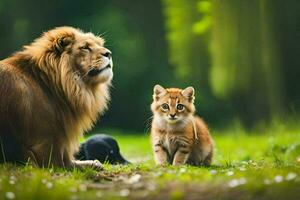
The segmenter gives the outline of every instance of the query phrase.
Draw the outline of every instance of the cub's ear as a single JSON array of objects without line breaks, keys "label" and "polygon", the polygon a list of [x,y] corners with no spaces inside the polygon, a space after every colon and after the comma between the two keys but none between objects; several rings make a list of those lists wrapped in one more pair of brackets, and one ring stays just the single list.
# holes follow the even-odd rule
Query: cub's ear
[{"label": "cub's ear", "polygon": [[72,42],[73,44],[74,38],[74,37],[70,35],[64,35],[66,36],[61,36],[54,40],[53,47],[54,50],[59,53],[63,52],[67,46],[69,46]]},{"label": "cub's ear", "polygon": [[194,93],[195,95],[195,91],[194,88],[190,86],[191,87],[188,87],[181,92],[184,97],[188,99],[188,101],[193,102],[195,98]]},{"label": "cub's ear", "polygon": [[155,85],[153,92],[154,92],[153,97],[153,99],[157,101],[162,96],[166,93],[166,89],[162,87],[163,86],[156,84],[158,85]]}]

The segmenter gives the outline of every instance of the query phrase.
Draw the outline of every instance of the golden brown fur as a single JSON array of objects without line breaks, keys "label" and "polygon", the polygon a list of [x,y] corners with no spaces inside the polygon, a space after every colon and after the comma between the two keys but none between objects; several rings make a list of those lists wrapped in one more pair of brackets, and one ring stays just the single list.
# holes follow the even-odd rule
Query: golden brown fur
[{"label": "golden brown fur", "polygon": [[210,165],[212,160],[213,152],[213,142],[206,124],[202,119],[194,115],[195,109],[194,104],[194,90],[191,86],[184,90],[173,88],[166,89],[157,84],[154,88],[153,102],[151,108],[154,115],[152,124],[151,137],[156,165],[163,165],[168,163],[175,165],[187,164],[196,165]]},{"label": "golden brown fur", "polygon": [[[112,77],[112,64],[110,51],[103,47],[105,40],[90,33],[86,33],[71,27],[59,27],[45,33],[31,44],[7,59],[0,61],[0,130],[2,154],[2,162],[8,161],[15,162],[26,162],[28,159],[39,166],[46,166],[50,164],[60,167],[73,167],[73,155],[78,149],[79,138],[83,133],[91,128],[99,115],[106,109],[109,98],[109,87]],[[11,155],[12,144],[19,150],[17,158]]]}]

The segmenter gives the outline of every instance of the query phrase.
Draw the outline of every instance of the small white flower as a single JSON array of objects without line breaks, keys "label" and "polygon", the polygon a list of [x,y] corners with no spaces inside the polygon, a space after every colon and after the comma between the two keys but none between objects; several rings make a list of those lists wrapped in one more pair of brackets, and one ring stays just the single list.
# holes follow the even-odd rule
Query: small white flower
[{"label": "small white flower", "polygon": [[15,199],[15,194],[12,192],[6,192],[6,198],[9,199]]},{"label": "small white flower", "polygon": [[141,177],[141,175],[140,174],[136,174],[134,175],[127,180],[126,179],[126,183],[131,184],[138,183],[140,181]]},{"label": "small white flower", "polygon": [[124,197],[129,196],[130,192],[130,190],[126,189],[124,189],[120,191],[120,196]]},{"label": "small white flower", "polygon": [[53,188],[53,183],[49,182],[47,182],[46,185],[47,188],[49,189]]},{"label": "small white flower", "polygon": [[291,172],[286,176],[286,180],[289,181],[295,179],[297,176],[297,174],[293,172]]},{"label": "small white flower", "polygon": [[283,181],[283,177],[279,175],[278,175],[274,177],[274,181],[278,183],[282,182]]},{"label": "small white flower", "polygon": [[209,172],[213,175],[217,174],[217,170],[212,170]]},{"label": "small white flower", "polygon": [[178,171],[181,173],[185,173],[186,172],[186,168],[182,168]]},{"label": "small white flower", "polygon": [[47,181],[46,179],[42,179],[41,181],[44,185],[45,183],[46,185]]},{"label": "small white flower", "polygon": [[246,168],[243,166],[238,169],[241,171],[246,171]]},{"label": "small white flower", "polygon": [[228,171],[227,174],[227,176],[231,176],[235,173],[232,171]]},{"label": "small white flower", "polygon": [[239,185],[239,181],[236,179],[231,180],[228,184],[230,188],[231,186],[232,188],[238,186]]},{"label": "small white flower", "polygon": [[265,185],[270,185],[271,183],[272,182],[268,179],[265,179],[264,182]]},{"label": "small white flower", "polygon": [[12,176],[10,176],[9,184],[14,185],[16,183],[17,179],[13,174]]},{"label": "small white flower", "polygon": [[229,187],[236,187],[240,185],[243,185],[247,183],[247,180],[246,179],[242,177],[243,178],[238,179],[234,179],[232,180],[228,183]]}]

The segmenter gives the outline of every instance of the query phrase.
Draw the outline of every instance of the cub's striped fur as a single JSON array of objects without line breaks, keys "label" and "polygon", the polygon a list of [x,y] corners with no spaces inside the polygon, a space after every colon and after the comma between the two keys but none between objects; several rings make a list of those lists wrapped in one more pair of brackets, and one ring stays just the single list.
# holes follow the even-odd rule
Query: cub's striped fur
[{"label": "cub's striped fur", "polygon": [[194,87],[189,87],[183,90],[176,88],[170,88],[166,89],[159,85],[154,86],[153,102],[151,108],[153,115],[153,119],[151,133],[151,137],[156,165],[162,165],[166,164],[179,165],[183,164],[198,165],[210,165],[212,161],[214,145],[206,124],[200,117],[194,115],[195,111],[194,100]]}]

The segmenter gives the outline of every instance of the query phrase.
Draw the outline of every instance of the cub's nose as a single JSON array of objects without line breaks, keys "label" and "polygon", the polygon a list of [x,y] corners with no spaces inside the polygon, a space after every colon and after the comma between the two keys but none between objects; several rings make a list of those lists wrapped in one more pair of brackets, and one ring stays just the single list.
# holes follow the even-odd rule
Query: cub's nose
[{"label": "cub's nose", "polygon": [[170,116],[173,120],[176,116],[176,114],[170,114]]},{"label": "cub's nose", "polygon": [[102,53],[101,54],[105,57],[111,58],[112,54],[108,49],[106,52]]}]

